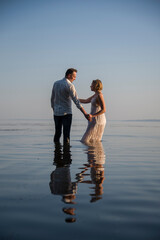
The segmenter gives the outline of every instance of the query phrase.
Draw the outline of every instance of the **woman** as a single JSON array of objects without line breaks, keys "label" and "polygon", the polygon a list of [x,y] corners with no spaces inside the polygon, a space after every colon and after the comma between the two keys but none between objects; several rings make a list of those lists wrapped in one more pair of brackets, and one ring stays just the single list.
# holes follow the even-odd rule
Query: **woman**
[{"label": "woman", "polygon": [[106,109],[104,100],[103,95],[101,91],[103,88],[102,82],[98,79],[97,80],[93,80],[91,86],[91,91],[94,91],[95,93],[94,95],[87,99],[79,99],[81,103],[91,103],[91,112],[89,116],[90,117],[90,121],[88,122],[88,126],[81,140],[81,142],[89,144],[94,142],[101,141],[104,130],[106,123],[106,118],[104,113],[106,112]]}]

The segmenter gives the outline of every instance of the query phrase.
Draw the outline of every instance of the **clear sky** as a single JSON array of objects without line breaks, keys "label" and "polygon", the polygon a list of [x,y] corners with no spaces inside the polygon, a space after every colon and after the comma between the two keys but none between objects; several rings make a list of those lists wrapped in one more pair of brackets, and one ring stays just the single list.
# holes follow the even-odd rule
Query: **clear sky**
[{"label": "clear sky", "polygon": [[[64,77],[65,71],[70,67],[78,68],[77,78],[74,83],[79,97],[82,98],[88,97],[93,94],[90,90],[90,85],[92,80],[98,78],[102,80],[104,86],[103,93],[105,98],[107,109],[106,115],[109,120],[130,119],[160,119],[160,0],[155,0],[58,0],[0,0],[0,118],[52,118],[52,112],[50,106],[50,98],[53,82]],[[83,119],[82,114],[73,106],[73,113]],[[89,110],[90,106],[86,108]]]}]

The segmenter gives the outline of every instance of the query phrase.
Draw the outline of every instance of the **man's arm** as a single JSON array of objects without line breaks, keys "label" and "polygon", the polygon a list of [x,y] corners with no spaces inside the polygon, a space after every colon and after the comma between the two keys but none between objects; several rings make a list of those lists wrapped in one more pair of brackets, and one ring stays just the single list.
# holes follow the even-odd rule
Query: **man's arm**
[{"label": "man's arm", "polygon": [[90,121],[90,115],[87,113],[83,107],[81,107],[80,110],[84,115],[86,119]]},{"label": "man's arm", "polygon": [[79,109],[83,106],[81,105],[79,100],[78,97],[77,93],[73,84],[69,87],[69,92],[70,96],[77,107]]},{"label": "man's arm", "polygon": [[84,115],[87,120],[88,120],[89,114],[87,114],[87,113],[83,107],[80,103],[80,102],[77,95],[74,85],[73,84],[70,88],[70,95],[73,101],[77,107]]},{"label": "man's arm", "polygon": [[51,106],[54,111],[54,85],[53,87],[51,97]]}]

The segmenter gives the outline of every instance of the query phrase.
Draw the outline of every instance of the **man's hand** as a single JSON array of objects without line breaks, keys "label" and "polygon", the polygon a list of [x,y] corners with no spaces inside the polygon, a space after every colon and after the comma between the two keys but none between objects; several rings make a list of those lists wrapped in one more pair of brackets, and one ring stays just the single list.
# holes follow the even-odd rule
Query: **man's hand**
[{"label": "man's hand", "polygon": [[88,121],[90,121],[91,123],[92,119],[92,115],[90,114],[88,114]]},{"label": "man's hand", "polygon": [[86,114],[85,117],[87,120],[91,122],[92,120],[92,115],[90,114]]}]

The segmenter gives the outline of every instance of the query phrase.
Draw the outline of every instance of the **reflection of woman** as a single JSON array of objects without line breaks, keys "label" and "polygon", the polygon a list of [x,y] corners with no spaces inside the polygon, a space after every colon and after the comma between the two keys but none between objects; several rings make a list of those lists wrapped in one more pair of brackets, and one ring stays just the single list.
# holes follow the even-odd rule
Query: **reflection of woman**
[{"label": "reflection of woman", "polygon": [[[88,149],[88,161],[90,162],[94,162],[92,163],[91,172],[91,179],[93,184],[95,184],[94,189],[94,193],[90,195],[92,196],[91,202],[94,202],[102,198],[103,190],[103,185],[102,185],[104,181],[105,177],[104,176],[104,170],[105,156],[102,144],[101,142],[98,142],[95,146],[91,148],[90,146]],[[93,154],[90,154],[90,152],[92,152],[94,153],[94,158],[93,155]]]},{"label": "reflection of woman", "polygon": [[104,176],[104,171],[105,155],[103,147],[101,142],[99,142],[94,145],[88,147],[88,160],[91,165],[91,181],[94,185],[95,183],[94,189],[94,193],[90,195],[92,196],[91,202],[94,202],[102,198],[103,190],[103,185],[102,185],[104,181],[105,177]]},{"label": "reflection of woman", "polygon": [[[94,184],[94,187],[91,189],[94,189],[94,191],[91,195],[90,193],[91,198],[90,202],[94,202],[102,198],[103,191],[103,187],[102,185],[104,181],[105,177],[104,178],[104,173],[105,155],[104,150],[101,142],[97,142],[96,144],[91,144],[87,146],[87,150],[86,152],[88,156],[88,164],[84,164],[84,168],[81,172],[76,175],[76,180],[77,178],[78,182],[88,184]],[[85,177],[89,175],[85,173],[90,169],[90,180],[86,180]]]},{"label": "reflection of woman", "polygon": [[88,122],[88,126],[86,131],[83,136],[81,140],[84,143],[89,143],[94,142],[101,141],[104,130],[106,123],[105,110],[106,112],[105,104],[102,92],[101,91],[103,88],[102,82],[98,79],[97,80],[93,80],[91,86],[91,91],[94,91],[95,93],[95,94],[87,99],[79,99],[81,103],[91,103],[91,112],[89,116],[90,116],[91,121]]}]

